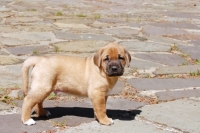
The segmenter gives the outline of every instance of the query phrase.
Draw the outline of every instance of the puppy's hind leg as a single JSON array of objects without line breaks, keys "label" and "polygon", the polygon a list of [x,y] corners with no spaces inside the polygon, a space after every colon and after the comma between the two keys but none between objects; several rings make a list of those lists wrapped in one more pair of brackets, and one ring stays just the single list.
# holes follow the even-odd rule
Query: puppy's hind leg
[{"label": "puppy's hind leg", "polygon": [[36,113],[36,114],[38,117],[41,116],[49,117],[51,115],[49,111],[45,110],[44,111],[43,105],[43,101],[39,103],[34,106],[34,110]]},{"label": "puppy's hind leg", "polygon": [[[31,117],[31,111],[34,106],[35,106],[36,112],[38,116],[43,116],[45,115],[46,116],[51,114],[47,111],[43,109],[42,104],[42,103],[47,96],[51,93],[51,86],[50,88],[46,88],[36,87],[34,85],[34,88],[32,88],[28,95],[24,98],[24,102],[22,108],[22,114],[21,118],[23,123],[26,125],[32,125],[36,123]],[[41,94],[41,90],[43,90],[42,92]]]}]

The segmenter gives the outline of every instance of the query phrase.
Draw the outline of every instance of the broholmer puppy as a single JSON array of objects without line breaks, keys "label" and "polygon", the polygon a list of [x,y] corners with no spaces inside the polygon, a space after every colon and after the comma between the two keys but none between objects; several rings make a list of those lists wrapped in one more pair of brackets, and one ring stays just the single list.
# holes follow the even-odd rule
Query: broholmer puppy
[{"label": "broholmer puppy", "polygon": [[[93,105],[95,118],[102,124],[107,125],[113,124],[113,120],[107,117],[106,112],[106,107],[107,93],[113,88],[117,81],[119,76],[123,75],[125,65],[129,66],[130,60],[131,62],[131,57],[127,50],[117,44],[111,43],[97,51],[97,53],[93,56],[84,58],[80,58],[67,56],[63,56],[31,57],[24,62],[22,68],[22,72],[23,88],[25,96],[22,109],[22,114],[21,118],[23,123],[27,125],[31,125],[36,123],[31,117],[31,111],[34,106],[35,113],[39,116],[49,116],[50,114],[48,111],[44,110],[42,104],[44,100],[51,92],[55,91],[60,91],[74,94],[84,96],[88,96],[91,100]],[[28,88],[29,78],[28,74],[30,66],[33,66],[32,73],[32,82],[30,91],[28,93]]]}]

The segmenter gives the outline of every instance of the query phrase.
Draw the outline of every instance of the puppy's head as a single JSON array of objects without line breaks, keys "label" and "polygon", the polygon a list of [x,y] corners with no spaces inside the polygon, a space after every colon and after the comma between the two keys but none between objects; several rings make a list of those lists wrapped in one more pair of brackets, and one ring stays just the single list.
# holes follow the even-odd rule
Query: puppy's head
[{"label": "puppy's head", "polygon": [[102,48],[98,51],[97,52],[94,56],[94,62],[100,69],[104,69],[103,70],[107,75],[111,77],[112,76],[119,76],[123,75],[124,69],[125,66],[127,65],[129,67],[131,59],[131,57],[128,51],[124,48],[118,44],[112,43],[109,44]]}]

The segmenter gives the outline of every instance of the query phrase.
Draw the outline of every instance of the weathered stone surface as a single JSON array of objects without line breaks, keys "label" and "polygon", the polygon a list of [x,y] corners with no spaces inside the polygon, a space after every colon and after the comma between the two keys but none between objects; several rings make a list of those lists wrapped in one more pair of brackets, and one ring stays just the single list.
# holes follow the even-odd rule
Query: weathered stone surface
[{"label": "weathered stone surface", "polygon": [[52,45],[56,47],[58,47],[59,51],[64,51],[79,52],[95,52],[100,48],[106,45],[107,43],[108,42],[100,41],[93,41],[87,40],[89,41],[82,41],[66,42],[61,42],[53,44]]},{"label": "weathered stone surface", "polygon": [[155,72],[154,73],[158,75],[161,74],[161,75],[164,74],[183,74],[188,73],[186,74],[193,73],[198,73],[196,72],[200,71],[200,65],[188,65],[186,66],[180,66],[166,67],[161,67],[157,68]]},{"label": "weathered stone surface", "polygon": [[9,105],[5,103],[0,101],[0,111],[7,110],[11,109],[11,105],[10,107]]},{"label": "weathered stone surface", "polygon": [[193,40],[191,41],[196,40],[200,40],[200,35],[194,34],[177,34],[175,35],[163,35],[163,37],[166,37],[179,40],[184,41],[190,41]]},{"label": "weathered stone surface", "polygon": [[94,132],[98,131],[98,133],[105,133],[105,131],[109,133],[117,132],[136,133],[145,133],[149,132],[154,133],[172,133],[169,131],[164,131],[155,127],[155,126],[146,123],[140,122],[142,121],[130,120],[116,120],[118,119],[114,120],[114,124],[111,126],[103,126],[99,125],[99,123],[95,121],[88,123],[81,124],[80,126],[74,127],[70,127],[67,129],[62,130],[58,130],[57,133],[71,133],[76,132],[83,133]]},{"label": "weathered stone surface", "polygon": [[143,60],[148,60],[159,63],[171,66],[181,65],[186,62],[187,62],[185,59],[178,55],[172,54],[135,54],[134,56],[138,58],[145,59]]},{"label": "weathered stone surface", "polygon": [[61,28],[66,28],[79,29],[86,29],[91,28],[83,24],[70,24],[60,23],[57,22],[53,24]]},{"label": "weathered stone surface", "polygon": [[14,38],[8,38],[0,37],[0,43],[5,46],[14,46],[27,45],[33,43],[33,42],[19,40]]},{"label": "weathered stone surface", "polygon": [[0,129],[1,131],[16,132],[28,132],[32,133],[41,132],[47,130],[52,130],[56,128],[53,128],[53,124],[50,123],[46,121],[42,120],[36,120],[37,124],[33,126],[27,126],[23,124],[22,123],[20,117],[21,117],[20,114],[12,114],[8,115],[0,115],[1,119],[0,120],[0,125],[1,123]]},{"label": "weathered stone surface", "polygon": [[[142,110],[142,111],[140,115],[141,116],[148,120],[158,123],[161,123],[166,125],[170,127],[173,127],[179,129],[184,132],[200,132],[199,122],[200,120],[199,114],[200,112],[199,107],[200,109],[200,102],[197,101],[184,99],[185,100],[178,100],[170,102],[152,105],[150,106],[146,106],[140,109]],[[173,119],[176,118],[178,119]]]},{"label": "weathered stone surface", "polygon": [[148,69],[152,67],[161,67],[164,65],[156,63],[150,61],[146,61],[140,60],[132,59],[130,65],[131,68],[138,69]]},{"label": "weathered stone surface", "polygon": [[54,50],[50,49],[48,45],[39,45],[37,46],[26,46],[12,47],[6,49],[11,53],[15,55],[23,55],[28,54],[30,55],[35,54],[39,54],[49,52]]},{"label": "weathered stone surface", "polygon": [[200,60],[200,54],[199,49],[200,51],[200,46],[194,46],[196,47],[192,46],[183,46],[179,45],[178,48],[180,48],[181,51],[183,51],[183,53],[188,54],[191,58],[195,60],[196,59]]},{"label": "weathered stone surface", "polygon": [[111,34],[118,37],[118,38],[125,39],[130,39],[134,37],[132,36],[139,34],[140,30],[131,29],[125,28],[108,28],[110,29],[105,29],[104,32],[110,34]]},{"label": "weathered stone surface", "polygon": [[91,40],[106,41],[112,41],[115,40],[111,37],[103,34],[97,34],[99,35],[95,34],[76,34],[68,32],[54,32],[57,38],[61,39],[72,40]]},{"label": "weathered stone surface", "polygon": [[7,37],[14,38],[21,40],[28,40],[37,42],[38,41],[46,41],[51,39],[51,35],[52,36],[54,35],[50,32],[20,32],[16,33],[17,32],[13,33],[6,33],[2,34],[3,37]]},{"label": "weathered stone surface", "polygon": [[144,78],[142,79],[131,79],[127,80],[127,84],[128,83],[134,87],[136,89],[141,91],[156,90],[165,90],[178,89],[182,89],[190,87],[200,87],[200,83],[198,78],[192,79],[173,78],[168,79],[164,79],[152,78],[154,79],[148,78]]},{"label": "weathered stone surface", "polygon": [[124,41],[119,43],[120,44],[126,48],[131,51],[135,51],[148,52],[167,52],[169,51],[171,47],[169,45],[165,45],[160,43],[148,42],[144,42],[128,41]]},{"label": "weathered stone surface", "polygon": [[16,32],[17,30],[18,29],[7,26],[0,26],[0,31],[4,33],[9,32]]},{"label": "weathered stone surface", "polygon": [[158,27],[164,27],[164,28],[168,27],[173,28],[186,29],[190,29],[199,30],[200,28],[199,26],[189,23],[154,23],[150,25]]},{"label": "weathered stone surface", "polygon": [[159,101],[170,100],[174,100],[182,98],[195,97],[200,97],[200,91],[199,89],[195,89],[193,90],[187,90],[175,91],[171,91],[157,92],[156,94],[158,98]]},{"label": "weathered stone surface", "polygon": [[38,21],[42,21],[42,19],[41,18],[33,17],[17,17],[13,18],[10,18],[6,19],[6,23],[26,23]]},{"label": "weathered stone surface", "polygon": [[149,25],[143,27],[143,33],[148,35],[152,35],[150,36],[155,35],[161,36],[164,35],[170,35],[183,34],[187,34],[187,32],[183,30],[179,29],[169,28],[170,27],[166,28],[159,27],[153,26],[147,26]]},{"label": "weathered stone surface", "polygon": [[2,56],[4,55],[0,56],[0,65],[7,65],[14,64],[21,63],[23,60],[16,58],[15,58],[8,56]]},{"label": "weathered stone surface", "polygon": [[91,24],[95,21],[93,19],[85,18],[65,18],[63,19],[59,19],[55,20],[55,23],[72,24],[83,24],[86,25]]},{"label": "weathered stone surface", "polygon": [[19,31],[34,32],[51,32],[56,30],[57,29],[50,24],[46,24],[42,23],[43,24],[34,23],[33,24],[25,25],[26,26],[20,25],[18,25],[16,26],[18,30]]},{"label": "weathered stone surface", "polygon": [[0,51],[0,55],[9,55],[9,54],[3,51]]},{"label": "weathered stone surface", "polygon": [[0,12],[7,12],[12,10],[9,8],[4,7],[0,7]]}]

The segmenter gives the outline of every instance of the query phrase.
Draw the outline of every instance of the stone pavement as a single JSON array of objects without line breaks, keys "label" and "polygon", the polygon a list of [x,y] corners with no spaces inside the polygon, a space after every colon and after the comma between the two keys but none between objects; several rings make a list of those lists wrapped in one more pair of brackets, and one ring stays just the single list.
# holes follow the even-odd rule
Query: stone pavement
[{"label": "stone pavement", "polygon": [[[1,0],[0,5],[0,126],[1,133],[32,133],[41,132],[52,133],[56,132],[61,133],[71,133],[78,132],[83,133],[94,132],[105,132],[147,133],[151,132],[158,133],[200,133],[200,109],[200,23],[200,1],[196,0],[191,1],[173,0],[140,0],[55,0]],[[22,98],[21,85],[20,68],[23,61],[30,56],[39,55],[70,55],[83,57],[93,55],[95,51],[110,42],[116,42],[127,48],[131,54],[132,60],[130,67],[126,69],[125,73],[120,79],[114,89],[115,90],[108,100],[107,109],[108,116],[113,118],[115,124],[111,126],[101,126],[94,118],[91,102],[86,98],[81,98],[61,93],[56,96],[52,93],[45,102],[43,106],[53,114],[48,118],[34,118],[38,124],[31,126],[26,126],[21,123],[20,116],[23,97]]]}]

